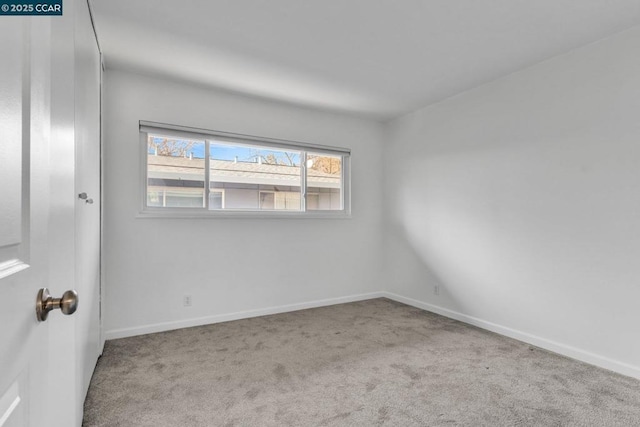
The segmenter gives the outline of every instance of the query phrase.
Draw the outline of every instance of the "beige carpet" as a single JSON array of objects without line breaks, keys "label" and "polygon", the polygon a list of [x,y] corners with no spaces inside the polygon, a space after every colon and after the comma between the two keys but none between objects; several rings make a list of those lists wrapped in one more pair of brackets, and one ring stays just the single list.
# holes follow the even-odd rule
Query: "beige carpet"
[{"label": "beige carpet", "polygon": [[108,341],[93,378],[85,406],[84,426],[437,426],[640,426],[640,381],[619,375],[550,353],[546,351],[414,308],[384,299],[373,300]]}]

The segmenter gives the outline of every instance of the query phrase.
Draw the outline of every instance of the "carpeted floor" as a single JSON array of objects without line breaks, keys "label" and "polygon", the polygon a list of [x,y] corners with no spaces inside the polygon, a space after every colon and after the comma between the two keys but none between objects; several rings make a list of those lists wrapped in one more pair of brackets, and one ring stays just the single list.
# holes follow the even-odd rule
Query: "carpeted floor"
[{"label": "carpeted floor", "polygon": [[640,381],[562,357],[529,345],[386,299],[378,299],[122,339],[108,341],[93,378],[85,406],[84,426],[370,426],[376,425],[399,426],[640,426]]}]

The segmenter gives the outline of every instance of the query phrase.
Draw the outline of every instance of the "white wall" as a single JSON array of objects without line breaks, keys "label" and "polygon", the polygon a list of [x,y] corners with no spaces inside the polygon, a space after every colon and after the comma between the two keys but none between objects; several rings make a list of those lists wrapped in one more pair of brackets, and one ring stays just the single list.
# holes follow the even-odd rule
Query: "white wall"
[{"label": "white wall", "polygon": [[[349,300],[353,295],[385,295],[640,378],[640,311],[635,307],[640,299],[640,93],[640,27],[545,62],[388,123],[384,128],[373,122],[235,95],[109,69],[105,77],[105,217],[104,260],[106,296],[104,319],[108,338],[180,327],[298,307]],[[137,219],[139,200],[138,120],[148,120],[352,148],[353,220],[179,219]],[[182,295],[191,294],[194,306],[183,308]],[[328,265],[335,273],[328,279],[323,274]],[[385,166],[384,183],[376,171]],[[442,287],[438,297],[432,292],[435,285]],[[386,208],[386,220],[383,224],[380,211]]]},{"label": "white wall", "polygon": [[[104,259],[106,296],[104,319],[107,338],[167,329],[267,312],[269,308],[346,297],[381,290],[381,280],[381,125],[374,122],[240,96],[108,69],[105,76],[104,211]],[[138,120],[145,120],[352,148],[352,219],[191,219],[137,218],[140,202],[139,139]],[[183,294],[192,295],[193,307],[183,308]]]},{"label": "white wall", "polygon": [[[640,28],[635,28],[397,119],[389,124],[385,155],[386,206],[390,206],[385,245],[389,290],[407,301],[603,366],[640,378],[640,88]],[[441,296],[434,295],[433,286],[441,285]]]}]

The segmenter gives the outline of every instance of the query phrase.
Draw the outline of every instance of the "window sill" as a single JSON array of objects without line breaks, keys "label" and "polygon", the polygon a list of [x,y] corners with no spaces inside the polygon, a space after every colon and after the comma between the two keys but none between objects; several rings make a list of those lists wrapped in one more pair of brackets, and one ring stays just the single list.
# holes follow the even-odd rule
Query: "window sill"
[{"label": "window sill", "polygon": [[248,211],[211,211],[172,209],[170,210],[144,210],[139,212],[135,217],[139,219],[155,219],[159,218],[172,219],[252,219],[256,220],[269,219],[352,219],[352,213],[331,211],[297,212]]}]

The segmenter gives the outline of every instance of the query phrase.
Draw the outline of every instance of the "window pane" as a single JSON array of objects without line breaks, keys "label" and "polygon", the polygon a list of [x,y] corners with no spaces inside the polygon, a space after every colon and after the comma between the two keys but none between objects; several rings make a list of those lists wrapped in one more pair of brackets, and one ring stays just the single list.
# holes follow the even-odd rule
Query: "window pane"
[{"label": "window pane", "polygon": [[148,147],[147,156],[147,206],[166,207],[205,207],[204,181],[205,177],[204,160],[205,145],[203,141],[196,141],[172,138],[155,135],[149,135],[147,143]]},{"label": "window pane", "polygon": [[224,193],[223,191],[219,191],[211,190],[210,195],[209,209],[216,210],[223,209],[224,203]]},{"label": "window pane", "polygon": [[148,187],[147,196],[147,206],[162,207],[163,205],[163,200],[164,192],[160,190],[149,188]]},{"label": "window pane", "polygon": [[307,153],[307,210],[339,210],[343,209],[342,182],[342,157],[322,154]]},{"label": "window pane", "polygon": [[260,192],[260,209],[274,209],[275,203],[275,197],[273,192]]},{"label": "window pane", "polygon": [[210,185],[211,191],[218,190],[224,191],[224,205],[214,209],[237,210],[301,210],[300,191],[301,181],[300,152],[277,150],[259,147],[250,147],[217,143],[213,140],[210,144]]},{"label": "window pane", "polygon": [[165,206],[168,207],[203,207],[203,199],[202,192],[184,191],[177,192],[171,191],[167,191],[165,198],[166,201]]}]

